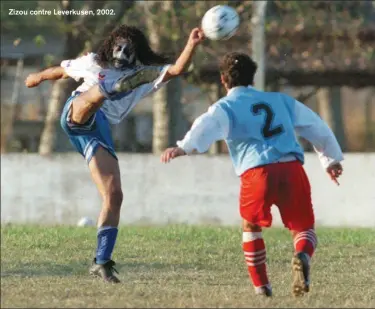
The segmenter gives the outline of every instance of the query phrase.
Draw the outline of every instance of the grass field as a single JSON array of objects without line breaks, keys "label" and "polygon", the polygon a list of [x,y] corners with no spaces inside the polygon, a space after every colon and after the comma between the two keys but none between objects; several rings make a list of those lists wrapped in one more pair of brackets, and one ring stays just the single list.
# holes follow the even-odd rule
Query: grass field
[{"label": "grass field", "polygon": [[95,228],[9,226],[1,227],[1,307],[104,307],[108,308],[123,307],[191,307],[299,307],[338,307],[375,308],[375,229],[318,229],[319,247],[312,264],[312,290],[306,297],[295,299],[290,294],[291,277],[290,264],[292,245],[288,232],[281,229],[271,229],[264,232],[268,253],[268,266],[275,296],[271,299],[255,296],[249,282],[241,247],[241,231],[235,228],[178,226],[156,227],[121,227],[114,256],[123,283],[116,285],[107,285],[88,276],[88,268],[95,246]]}]

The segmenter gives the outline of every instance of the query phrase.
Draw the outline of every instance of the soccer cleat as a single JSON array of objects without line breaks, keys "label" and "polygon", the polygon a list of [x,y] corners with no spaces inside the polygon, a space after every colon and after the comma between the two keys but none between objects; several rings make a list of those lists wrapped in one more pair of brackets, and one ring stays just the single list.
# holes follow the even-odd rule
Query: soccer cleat
[{"label": "soccer cleat", "polygon": [[271,297],[272,295],[272,288],[271,288],[268,286],[263,286],[261,287],[255,288],[255,291],[256,295],[260,295],[268,297]]},{"label": "soccer cleat", "polygon": [[118,275],[118,271],[114,268],[115,264],[115,262],[111,260],[107,262],[104,264],[97,264],[96,262],[96,258],[94,258],[92,265],[90,268],[89,273],[94,276],[99,277],[101,277],[104,281],[112,283],[120,283],[120,281],[114,274],[115,271]]},{"label": "soccer cleat", "polygon": [[303,252],[298,252],[300,253],[296,253],[292,259],[292,267],[293,279],[292,292],[294,296],[301,296],[308,292],[309,292],[309,281],[310,269],[309,260],[307,254]]},{"label": "soccer cleat", "polygon": [[132,90],[144,84],[150,83],[157,79],[159,76],[161,71],[160,67],[154,66],[156,67],[146,67],[142,68],[134,74],[129,76],[125,76],[119,79],[116,83],[114,87],[115,92],[119,93],[123,92],[127,92]]}]

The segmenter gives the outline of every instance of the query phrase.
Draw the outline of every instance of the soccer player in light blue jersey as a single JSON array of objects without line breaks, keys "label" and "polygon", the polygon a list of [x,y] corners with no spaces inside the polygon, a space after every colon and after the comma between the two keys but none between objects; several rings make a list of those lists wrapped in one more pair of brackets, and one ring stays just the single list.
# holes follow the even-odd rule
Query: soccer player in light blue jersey
[{"label": "soccer player in light blue jersey", "polygon": [[274,203],[278,207],[283,223],[292,232],[295,252],[292,261],[292,269],[294,276],[292,291],[296,297],[309,291],[310,283],[310,260],[318,243],[314,228],[315,220],[311,198],[310,183],[303,168],[304,152],[297,139],[296,134],[312,142],[324,168],[332,180],[338,184],[337,179],[343,172],[341,164],[343,157],[341,149],[332,131],[320,117],[302,103],[283,93],[259,91],[252,87],[257,65],[244,53],[230,53],[225,56],[220,65],[222,83],[227,91],[227,95],[211,106],[207,112],[196,119],[191,128],[182,141],[177,142],[178,147],[169,148],[161,155],[161,160],[166,163],[177,157],[190,154],[195,150],[201,153],[206,152],[211,144],[219,140],[226,141],[235,171],[241,180],[241,186],[239,203],[240,213],[243,220],[243,249],[249,274],[257,294],[272,296],[272,289],[267,275],[266,264],[266,249],[262,234],[262,227],[270,227],[272,223],[271,207]]},{"label": "soccer player in light blue jersey", "polygon": [[123,199],[119,166],[112,139],[110,125],[120,123],[142,98],[154,92],[171,79],[183,74],[187,69],[197,46],[201,43],[204,38],[203,31],[198,28],[192,30],[187,43],[176,63],[168,65],[165,57],[154,52],[150,47],[145,35],[136,27],[123,25],[114,30],[99,49],[97,54],[91,53],[76,59],[63,61],[60,66],[50,68],[41,72],[29,75],[25,82],[28,87],[35,87],[45,80],[54,80],[71,77],[78,81],[83,79],[83,83],[75,90],[65,104],[61,117],[61,125],[75,148],[86,160],[93,180],[97,187],[102,198],[102,209],[98,219],[97,247],[96,254],[90,270],[91,274],[102,278],[108,282],[118,283],[119,279],[114,274],[115,264],[111,258],[117,237],[121,206]]}]

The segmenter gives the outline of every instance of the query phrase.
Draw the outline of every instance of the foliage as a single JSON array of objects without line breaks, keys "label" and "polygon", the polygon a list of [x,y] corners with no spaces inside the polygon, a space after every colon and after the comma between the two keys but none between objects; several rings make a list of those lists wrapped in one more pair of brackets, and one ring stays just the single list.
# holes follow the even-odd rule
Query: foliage
[{"label": "foliage", "polygon": [[[49,10],[58,9],[59,5],[59,2],[53,1],[40,1],[33,0],[29,1],[1,1],[1,29],[2,33],[8,35],[10,34],[16,36],[34,36],[40,33],[49,34],[61,34],[61,24],[58,17],[54,15],[31,15],[29,11],[36,10]],[[10,9],[13,9],[27,13],[27,15],[10,15]]]},{"label": "foliage", "polygon": [[[267,53],[268,65],[276,69],[291,70],[312,70],[316,71],[333,70],[375,69],[375,51],[374,47],[375,27],[375,9],[373,3],[366,1],[284,1],[276,0],[268,2],[266,22]],[[173,10],[162,10],[163,4],[158,1],[148,1],[150,8],[147,12],[147,18],[152,18],[158,21],[157,30],[164,43],[161,49],[165,49],[177,55],[182,48],[191,29],[199,25],[203,14],[211,7],[218,4],[228,4],[235,7],[239,13],[242,21],[237,35],[228,41],[206,41],[194,59],[194,67],[216,67],[218,58],[226,52],[237,50],[251,53],[251,29],[252,1],[176,1]]]},{"label": "foliage", "polygon": [[[67,35],[79,43],[77,47],[75,43],[68,47],[74,50],[71,54],[78,53],[85,49],[91,49],[100,42],[103,38],[117,23],[122,21],[125,12],[133,5],[134,1],[83,1],[72,0],[68,1],[1,1],[1,19],[2,17],[1,29],[2,33],[5,37],[10,36],[20,40],[30,38],[39,46],[48,43],[47,37],[63,37]],[[68,3],[67,10],[73,9],[84,11],[102,9],[113,9],[115,15],[68,15],[70,16],[55,15],[53,10],[62,10],[64,2]],[[26,12],[28,15],[9,15],[9,9],[14,9]],[[34,15],[29,14],[32,11],[44,11],[48,10],[53,11],[51,15],[44,14]]]},{"label": "foliage", "polygon": [[[375,10],[373,2],[367,1],[287,1],[276,0],[268,2],[266,22],[268,52],[272,65],[319,69],[336,66],[335,61],[341,62],[343,67],[365,67],[367,63],[375,62],[375,52],[373,39]],[[137,26],[146,31],[147,27],[146,22],[148,18],[152,20],[162,43],[160,49],[176,56],[181,51],[192,28],[200,25],[202,16],[210,7],[220,4],[226,4],[236,7],[242,21],[238,34],[231,40],[218,42],[206,41],[195,59],[195,66],[213,65],[217,57],[230,50],[241,48],[250,52],[251,28],[252,1],[180,1],[139,1],[120,21]],[[96,16],[92,18],[84,18],[80,16],[73,16],[68,24],[58,16],[9,16],[8,9],[13,8],[21,10],[56,9],[60,6],[58,1],[1,1],[1,30],[6,34],[21,38],[27,35],[46,35],[50,33],[58,36],[68,32],[85,43],[81,47],[87,50],[96,48],[104,34],[112,29],[106,26],[111,18],[107,16]],[[112,8],[117,12],[124,1],[71,1],[72,8],[81,9],[100,7]],[[329,59],[324,63],[320,58]]]}]

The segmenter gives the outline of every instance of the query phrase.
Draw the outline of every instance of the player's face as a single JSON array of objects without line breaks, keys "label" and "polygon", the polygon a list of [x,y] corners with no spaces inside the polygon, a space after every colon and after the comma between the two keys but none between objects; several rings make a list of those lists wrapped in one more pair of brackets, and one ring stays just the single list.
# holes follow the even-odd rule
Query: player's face
[{"label": "player's face", "polygon": [[120,68],[128,66],[134,64],[136,59],[133,45],[123,38],[118,38],[115,43],[113,49],[113,64],[116,68]]}]

